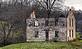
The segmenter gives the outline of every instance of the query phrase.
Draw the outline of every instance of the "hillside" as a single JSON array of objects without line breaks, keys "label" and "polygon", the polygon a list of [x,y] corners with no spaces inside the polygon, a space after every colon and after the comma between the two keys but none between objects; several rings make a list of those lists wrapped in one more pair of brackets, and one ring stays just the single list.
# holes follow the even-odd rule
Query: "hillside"
[{"label": "hillside", "polygon": [[[75,48],[80,49],[81,49],[81,45],[76,45],[72,43],[68,43],[64,42],[65,43],[61,42],[63,43],[59,42],[30,42],[32,43],[28,42],[30,43],[24,43],[14,44],[3,47],[1,48],[4,49],[77,49]],[[78,42],[78,44],[79,44],[79,43]]]}]

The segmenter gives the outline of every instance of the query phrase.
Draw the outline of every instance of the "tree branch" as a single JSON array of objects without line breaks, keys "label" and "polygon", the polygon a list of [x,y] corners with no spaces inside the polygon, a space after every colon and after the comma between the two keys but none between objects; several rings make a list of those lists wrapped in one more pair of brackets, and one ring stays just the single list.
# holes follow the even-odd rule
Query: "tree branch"
[{"label": "tree branch", "polygon": [[9,24],[8,30],[8,34],[6,35],[6,39],[7,39],[11,32],[13,25],[11,25]]},{"label": "tree branch", "polygon": [[42,4],[40,1],[36,1],[45,9],[46,9]]},{"label": "tree branch", "polygon": [[50,10],[52,8],[55,3],[56,0],[54,0],[52,4],[51,3],[51,7]]}]

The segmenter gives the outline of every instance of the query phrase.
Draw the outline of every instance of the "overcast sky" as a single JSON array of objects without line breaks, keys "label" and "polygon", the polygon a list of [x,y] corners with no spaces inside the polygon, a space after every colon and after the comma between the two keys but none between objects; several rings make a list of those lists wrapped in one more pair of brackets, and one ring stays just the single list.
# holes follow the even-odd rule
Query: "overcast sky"
[{"label": "overcast sky", "polygon": [[82,0],[65,0],[65,5],[70,6],[76,7],[74,8],[77,10],[81,9],[82,11]]},{"label": "overcast sky", "polygon": [[[82,0],[65,0],[65,5],[70,6],[71,8],[71,6],[75,7],[76,11],[77,10],[81,9],[82,11]],[[2,0],[5,1],[9,1],[7,0]]]}]

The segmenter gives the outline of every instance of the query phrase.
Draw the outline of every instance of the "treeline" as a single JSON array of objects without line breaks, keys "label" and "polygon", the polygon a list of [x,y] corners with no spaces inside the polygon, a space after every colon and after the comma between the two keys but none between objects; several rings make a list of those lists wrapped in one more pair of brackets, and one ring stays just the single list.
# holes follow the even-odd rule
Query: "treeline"
[{"label": "treeline", "polygon": [[26,19],[29,15],[31,12],[31,8],[33,7],[25,6],[22,5],[18,3],[14,5],[10,4],[8,4],[4,5],[6,4],[1,4],[0,9],[0,45],[7,45],[7,44],[21,42],[25,42],[26,36]]},{"label": "treeline", "polygon": [[[1,45],[5,45],[13,43],[24,42],[26,41],[26,20],[30,15],[33,10],[35,10],[36,14],[37,19],[38,18],[47,17],[45,18],[51,17],[56,18],[56,21],[58,19],[59,15],[64,14],[68,13],[66,12],[68,11],[64,11],[60,8],[61,6],[58,7],[57,5],[55,7],[55,2],[58,2],[55,0],[52,1],[48,0],[43,1],[33,0],[25,0],[23,1],[21,0],[21,2],[19,2],[16,0],[17,1],[11,0],[14,2],[7,2],[9,3],[5,2],[1,2],[0,5],[0,43]],[[62,4],[58,3],[56,4],[61,5]]]}]

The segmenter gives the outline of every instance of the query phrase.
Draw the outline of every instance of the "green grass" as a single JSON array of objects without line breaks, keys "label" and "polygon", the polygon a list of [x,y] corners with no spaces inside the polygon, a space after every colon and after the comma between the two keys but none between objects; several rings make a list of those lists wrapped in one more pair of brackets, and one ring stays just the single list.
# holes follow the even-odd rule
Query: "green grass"
[{"label": "green grass", "polygon": [[14,44],[2,47],[0,48],[3,49],[73,49],[78,48],[76,49],[81,49],[81,47],[77,45],[75,45],[77,43],[74,43],[74,45],[72,44],[64,42],[32,42],[30,43],[24,43]]},{"label": "green grass", "polygon": [[82,42],[82,40],[79,41]]}]

